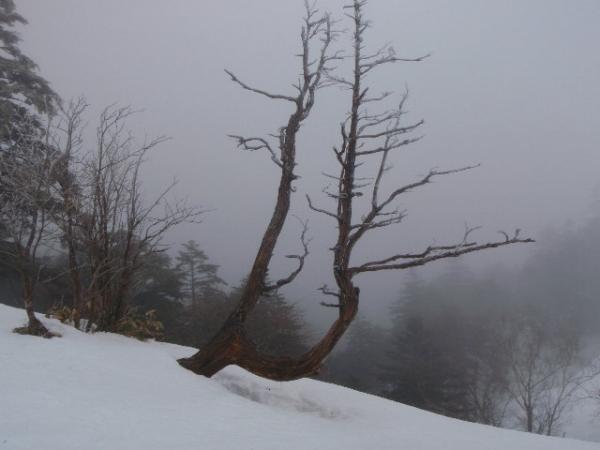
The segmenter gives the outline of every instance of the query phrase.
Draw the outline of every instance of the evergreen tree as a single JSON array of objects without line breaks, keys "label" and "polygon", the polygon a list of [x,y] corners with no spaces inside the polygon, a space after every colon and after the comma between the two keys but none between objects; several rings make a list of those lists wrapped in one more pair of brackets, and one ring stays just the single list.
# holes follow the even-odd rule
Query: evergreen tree
[{"label": "evergreen tree", "polygon": [[142,314],[152,310],[156,311],[156,318],[164,325],[164,340],[174,340],[178,333],[177,329],[184,311],[182,300],[182,284],[181,273],[173,267],[170,256],[165,253],[150,253],[144,257],[143,265],[137,276],[136,287],[131,300],[131,307],[139,309]]},{"label": "evergreen tree", "polygon": [[440,291],[430,284],[426,284],[415,277],[407,282],[400,303],[393,309],[393,321],[397,325],[392,334],[392,340],[387,362],[383,365],[381,378],[385,385],[388,397],[400,402],[453,417],[470,420],[470,410],[468,401],[469,377],[471,362],[466,351],[466,325],[455,303],[459,282],[453,286],[445,284],[445,289]]},{"label": "evergreen tree", "polygon": [[227,294],[223,289],[227,285],[218,275],[219,266],[211,263],[208,257],[195,241],[191,240],[184,244],[177,256],[175,269],[179,277],[183,302],[183,309],[179,315],[176,327],[169,336],[175,342],[196,347],[203,347],[217,331],[220,325],[226,318],[233,306]]},{"label": "evergreen tree", "polygon": [[180,274],[183,285],[182,290],[185,297],[189,300],[191,304],[196,305],[200,299],[204,299],[213,295],[219,295],[221,287],[227,284],[217,275],[218,265],[209,263],[206,254],[200,249],[195,241],[191,240],[184,244],[177,257],[177,265],[176,267]]},{"label": "evergreen tree", "polygon": [[[13,0],[0,0],[0,196],[8,190],[6,182],[8,177],[6,167],[14,167],[13,162],[20,153],[20,147],[36,147],[41,151],[48,151],[47,147],[44,143],[44,129],[38,114],[49,114],[54,112],[59,103],[59,99],[46,80],[38,74],[38,66],[19,49],[20,37],[15,29],[17,25],[27,23],[24,17],[18,14]],[[7,225],[4,220],[0,220],[0,241],[9,240]],[[0,264],[11,267],[15,265],[4,252],[1,252]],[[3,164],[3,158],[11,158],[10,164]],[[0,247],[6,243],[0,242]]]},{"label": "evergreen tree", "polygon": [[[278,291],[272,291],[267,295],[261,296],[255,308],[249,316],[247,324],[247,332],[249,336],[255,343],[260,351],[273,356],[280,356],[301,355],[307,348],[306,344],[305,325],[302,315],[295,305],[291,303]],[[225,303],[226,307],[218,311],[222,318],[220,322],[208,324],[218,332],[218,327],[234,308],[241,294],[244,282],[239,286],[234,288]]]},{"label": "evergreen tree", "polygon": [[388,335],[384,330],[365,319],[360,318],[353,322],[344,340],[327,361],[321,379],[372,394],[382,395],[386,392],[380,381],[381,362],[387,357]]},{"label": "evergreen tree", "polygon": [[[249,336],[254,340],[261,351],[267,354],[281,356],[300,355],[307,349],[304,331],[304,322],[301,314],[293,303],[289,302],[279,291],[275,291],[266,296],[262,296],[257,305],[248,318],[247,329]],[[239,297],[240,287],[231,295],[235,298]]]},{"label": "evergreen tree", "polygon": [[31,59],[22,53],[18,46],[20,38],[15,29],[15,25],[27,23],[25,19],[17,13],[13,0],[0,0],[0,124],[2,124],[0,131],[0,149],[5,150],[18,140],[17,136],[31,135],[35,130],[39,131],[41,124],[35,113],[44,114],[52,113],[56,108],[59,102],[58,97],[45,79],[38,74],[38,67]]},{"label": "evergreen tree", "polygon": [[498,334],[506,308],[505,291],[487,279],[476,279],[463,267],[453,264],[443,275],[427,283],[415,277],[407,282],[401,298],[391,311],[395,326],[393,331],[388,358],[382,366],[382,379],[389,397],[407,404],[457,418],[499,426],[502,421],[507,394],[507,363],[502,353]]}]

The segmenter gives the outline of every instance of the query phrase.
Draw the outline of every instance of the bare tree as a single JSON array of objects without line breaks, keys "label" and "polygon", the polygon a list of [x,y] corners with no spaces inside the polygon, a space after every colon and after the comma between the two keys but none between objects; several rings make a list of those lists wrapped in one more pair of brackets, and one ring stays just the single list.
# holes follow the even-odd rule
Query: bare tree
[{"label": "bare tree", "polygon": [[[297,97],[273,94],[250,87],[228,72],[233,80],[244,88],[273,99],[291,101],[297,109],[279,135],[279,156],[265,139],[237,137],[239,144],[249,150],[266,149],[282,171],[277,204],[270,224],[266,231],[245,289],[237,308],[214,339],[194,356],[178,361],[185,367],[199,374],[210,376],[229,364],[236,364],[258,375],[277,380],[288,380],[308,376],[317,373],[323,360],[329,354],[355,317],[358,309],[359,289],[352,283],[355,276],[366,272],[408,268],[422,265],[440,259],[454,257],[473,252],[533,240],[519,238],[518,232],[497,242],[479,243],[470,239],[475,228],[467,228],[462,239],[454,245],[431,246],[418,253],[402,253],[357,265],[351,264],[352,251],[363,236],[373,230],[398,223],[404,218],[404,212],[390,208],[400,195],[427,184],[437,177],[466,171],[474,167],[445,170],[432,170],[420,180],[398,188],[380,199],[380,186],[387,169],[386,162],[390,153],[419,139],[408,135],[422,125],[423,121],[403,126],[405,95],[396,109],[377,114],[367,113],[367,106],[371,107],[390,96],[389,92],[372,96],[364,85],[367,75],[381,66],[402,61],[419,61],[424,58],[407,59],[396,56],[394,49],[388,45],[371,54],[364,53],[363,37],[369,25],[362,13],[366,1],[355,0],[347,7],[353,26],[352,78],[348,79],[327,70],[329,61],[340,58],[339,52],[330,57],[327,51],[332,37],[329,17],[314,21],[314,10],[308,7],[302,34],[302,51],[303,71]],[[287,278],[270,286],[265,285],[265,277],[272,252],[286,217],[294,178],[295,138],[298,127],[313,106],[315,89],[324,85],[339,85],[351,92],[351,111],[340,127],[342,143],[333,150],[340,168],[339,175],[327,175],[337,181],[337,191],[327,193],[336,201],[337,209],[329,210],[318,207],[308,198],[309,208],[333,219],[338,229],[338,238],[333,250],[333,272],[337,286],[335,290],[322,286],[321,293],[335,298],[335,302],[322,304],[339,310],[338,318],[319,342],[299,358],[274,358],[260,353],[245,333],[244,322],[260,295],[291,282],[302,267],[306,253],[296,256],[300,263],[297,271]],[[381,157],[375,180],[367,183],[355,174],[361,158]],[[353,213],[356,199],[364,193],[360,190],[371,185],[370,210],[356,223]],[[323,43],[319,57],[314,60],[308,54],[311,38],[320,35]]]},{"label": "bare tree", "polygon": [[[297,135],[301,125],[308,117],[314,105],[316,93],[324,84],[326,75],[331,69],[331,65],[340,55],[330,52],[330,47],[335,35],[329,15],[318,16],[318,11],[305,3],[306,10],[301,35],[301,72],[298,83],[294,85],[297,92],[292,96],[272,93],[249,86],[230,71],[226,71],[232,80],[244,89],[272,100],[290,102],[293,110],[285,125],[279,128],[278,133],[267,138],[234,136],[241,148],[248,151],[265,150],[281,172],[276,203],[271,219],[263,236],[250,273],[243,287],[237,306],[211,341],[192,357],[178,360],[181,365],[199,374],[211,376],[229,364],[237,364],[255,373],[271,378],[282,379],[295,378],[294,360],[287,358],[274,358],[261,353],[247,334],[245,323],[249,314],[262,296],[292,282],[301,271],[308,252],[305,224],[301,235],[302,253],[290,256],[298,261],[297,267],[290,275],[271,284],[267,283],[268,270],[276,243],[282,231],[289,212],[293,183],[297,178],[295,172]],[[314,45],[319,45],[315,56],[311,55]],[[271,139],[276,139],[276,144],[271,143]]]},{"label": "bare tree", "polygon": [[53,145],[61,150],[61,155],[54,168],[54,175],[57,182],[55,187],[57,196],[60,200],[62,206],[54,211],[53,220],[57,225],[62,234],[61,239],[66,248],[68,260],[68,270],[72,292],[72,319],[75,327],[80,329],[80,313],[84,304],[83,296],[84,284],[82,277],[82,270],[79,259],[81,236],[78,232],[79,216],[82,208],[83,196],[82,187],[77,184],[82,181],[77,179],[78,172],[77,159],[83,140],[82,136],[83,126],[83,115],[87,107],[86,101],[81,97],[76,100],[70,102],[66,108],[61,111],[61,120],[56,126],[53,138]]},{"label": "bare tree", "polygon": [[113,330],[127,311],[127,301],[139,270],[146,255],[162,250],[161,241],[167,231],[179,224],[196,220],[201,211],[182,202],[171,203],[166,199],[176,182],[172,183],[150,202],[145,201],[142,194],[140,174],[141,167],[149,151],[164,141],[166,137],[159,137],[139,144],[126,129],[126,121],[134,112],[130,107],[108,107],[101,113],[96,133],[96,152],[84,154],[78,152],[81,142],[82,117],[87,105],[81,99],[71,103],[64,113],[60,136],[56,138],[56,145],[62,149],[62,156],[56,170],[62,207],[54,218],[60,230],[68,252],[70,277],[73,290],[73,320],[78,328],[80,315],[84,314],[87,320],[86,329]]},{"label": "bare tree", "polygon": [[580,397],[582,390],[587,383],[600,373],[597,364],[585,364],[581,352],[579,340],[573,333],[559,327],[548,330],[529,312],[513,322],[507,328],[505,340],[505,350],[509,363],[509,391],[512,401],[518,412],[518,418],[525,431],[541,434],[552,435],[556,433],[564,416]]},{"label": "bare tree", "polygon": [[[368,272],[391,270],[401,270],[424,265],[436,260],[455,257],[474,252],[532,240],[519,238],[518,231],[511,238],[506,233],[501,241],[480,243],[471,239],[471,235],[477,228],[466,228],[463,237],[455,244],[430,246],[419,252],[399,253],[376,260],[355,264],[351,263],[353,250],[363,237],[372,231],[400,223],[406,214],[394,206],[394,202],[402,195],[430,183],[434,178],[471,170],[473,166],[447,170],[431,170],[422,178],[382,195],[382,180],[390,168],[387,164],[388,158],[391,153],[420,139],[409,135],[423,124],[423,120],[407,125],[401,124],[405,114],[406,93],[401,99],[397,108],[379,113],[368,112],[391,95],[388,91],[378,95],[371,95],[370,90],[365,84],[369,74],[380,67],[398,62],[418,62],[427,57],[407,58],[398,57],[392,46],[387,45],[372,53],[364,53],[364,34],[370,26],[362,14],[366,1],[355,0],[345,9],[352,11],[346,15],[353,21],[353,70],[351,79],[336,77],[332,80],[339,85],[348,89],[351,95],[351,105],[348,117],[340,124],[341,145],[332,149],[340,168],[338,175],[333,177],[337,183],[337,189],[327,195],[336,202],[336,210],[319,209],[308,197],[309,205],[312,209],[333,219],[338,228],[338,238],[333,250],[334,257],[333,272],[337,286],[334,291],[323,285],[322,292],[336,299],[335,303],[322,303],[339,310],[338,319],[329,331],[328,336],[331,341],[336,342],[354,318],[358,309],[359,289],[354,284],[354,276]],[[371,157],[379,157],[379,164],[373,179],[358,176],[357,169]],[[358,199],[365,195],[364,189],[370,189],[368,210],[356,221],[354,211]]]},{"label": "bare tree", "polygon": [[[500,427],[503,425],[506,415],[508,406],[510,402],[510,397],[506,372],[506,361],[504,361],[503,352],[498,351],[498,348],[494,347],[494,352],[488,357],[484,359],[478,357],[475,365],[475,369],[472,375],[472,382],[468,385],[467,396],[471,411],[471,417],[474,422]],[[502,345],[499,340],[498,347]]]},{"label": "bare tree", "polygon": [[[38,252],[50,238],[50,223],[48,219],[51,212],[56,206],[51,194],[52,166],[56,158],[56,154],[48,143],[46,134],[37,126],[25,126],[19,125],[11,130],[13,138],[11,146],[0,153],[0,174],[2,174],[2,185],[0,189],[0,227],[6,239],[0,250],[4,257],[20,275],[23,300],[28,319],[28,325],[14,331],[51,338],[53,334],[36,318],[34,310],[34,292],[42,269],[38,260]],[[39,120],[31,115],[31,120]]]}]

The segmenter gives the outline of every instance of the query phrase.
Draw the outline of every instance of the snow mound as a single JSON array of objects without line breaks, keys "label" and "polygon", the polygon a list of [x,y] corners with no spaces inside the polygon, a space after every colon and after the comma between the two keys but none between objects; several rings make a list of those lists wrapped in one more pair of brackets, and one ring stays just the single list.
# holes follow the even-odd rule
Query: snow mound
[{"label": "snow mound", "polygon": [[104,334],[87,335],[53,320],[43,320],[50,329],[60,333],[64,337],[49,340],[15,334],[10,331],[24,321],[24,311],[0,305],[0,450],[27,450],[41,448],[48,450],[196,450],[253,449],[257,450],[330,449],[360,450],[383,449],[445,450],[600,450],[600,444],[566,439],[551,438],[461,422],[341,387],[311,380],[282,383],[266,381],[235,367],[228,368],[212,379],[197,376],[179,366],[175,359],[194,353],[194,349],[162,343],[142,342],[116,335]]},{"label": "snow mound", "polygon": [[298,389],[302,385],[298,382],[290,386],[254,377],[241,369],[233,367],[225,370],[215,376],[215,380],[231,392],[261,404],[296,412],[315,414],[321,417],[331,419],[341,419],[348,418],[349,411],[343,412],[343,405],[333,406],[334,398],[331,399],[331,404],[324,402],[322,398],[316,398],[309,389]]}]

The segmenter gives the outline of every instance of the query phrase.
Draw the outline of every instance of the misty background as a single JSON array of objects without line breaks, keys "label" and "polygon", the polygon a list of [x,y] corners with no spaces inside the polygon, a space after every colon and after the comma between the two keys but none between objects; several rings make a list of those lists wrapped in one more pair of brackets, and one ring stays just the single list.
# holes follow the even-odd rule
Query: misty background
[{"label": "misty background", "polygon": [[[483,226],[477,237],[493,239],[497,230],[523,229],[522,234],[537,239],[536,245],[516,246],[463,258],[463,265],[475,271],[495,265],[518,268],[545,246],[551,230],[578,229],[599,212],[600,84],[599,3],[595,1],[423,1],[415,2],[372,1],[366,10],[374,25],[367,37],[370,49],[392,41],[398,55],[409,57],[432,53],[424,62],[399,64],[378,73],[371,81],[379,90],[410,91],[408,106],[411,122],[425,118],[424,139],[398,152],[387,185],[405,184],[435,167],[445,169],[480,163],[479,169],[440,180],[403,198],[401,206],[409,211],[406,221],[366,241],[358,256],[386,256],[390,249],[418,250],[432,243],[454,243],[461,240],[465,223]],[[83,94],[92,106],[89,130],[93,133],[94,117],[104,106],[116,102],[144,110],[131,122],[138,136],[163,134],[173,137],[152,154],[143,174],[149,197],[175,177],[180,180],[175,193],[211,210],[200,225],[179,226],[168,238],[174,245],[193,238],[220,269],[219,274],[233,287],[246,275],[272,207],[278,173],[266,154],[240,152],[227,134],[262,135],[275,131],[285,118],[289,107],[245,92],[229,80],[222,69],[227,68],[251,85],[286,94],[297,79],[301,1],[277,1],[165,2],[141,0],[118,1],[20,0],[17,7],[30,24],[23,28],[21,46],[64,100]],[[319,92],[314,112],[299,134],[299,179],[292,212],[310,220],[311,250],[306,269],[285,294],[306,312],[307,322],[318,328],[326,326],[334,313],[319,306],[318,286],[330,281],[330,248],[335,235],[330,222],[307,210],[304,193],[310,193],[316,204],[328,204],[321,190],[328,180],[320,173],[335,166],[331,147],[339,141],[338,125],[349,105],[346,93],[334,88]],[[361,314],[385,324],[390,301],[397,299],[406,276],[398,272],[361,275]],[[297,251],[299,227],[292,219],[276,252],[280,256]],[[450,262],[419,269],[419,275],[426,278],[443,272]],[[343,2],[328,0],[317,5],[339,17]],[[273,263],[272,276],[287,272],[288,260]],[[340,37],[338,47],[347,47],[349,37]]]},{"label": "misty background", "polygon": [[[320,356],[310,370],[286,372],[291,359],[273,359],[284,376],[258,370],[257,374],[282,381],[306,375],[458,419],[542,434],[600,441],[600,277],[600,157],[598,24],[600,5],[594,2],[474,2],[410,2],[354,1],[355,40],[342,1],[323,1],[318,5],[339,19],[334,47],[349,53],[353,43],[364,43],[363,63],[378,54],[369,69],[399,57],[424,61],[399,63],[368,73],[369,96],[358,102],[367,119],[401,101],[402,126],[423,136],[383,157],[394,169],[375,179],[373,189],[386,197],[390,191],[400,213],[383,213],[365,194],[379,167],[376,160],[353,165],[352,143],[343,170],[354,178],[339,191],[334,186],[339,167],[331,148],[340,144],[340,127],[352,100],[342,84],[317,91],[315,107],[297,135],[288,129],[281,144],[282,162],[298,151],[291,211],[268,272],[246,278],[273,209],[280,172],[266,152],[241,151],[232,135],[254,138],[273,137],[289,118],[290,104],[255,95],[251,87],[291,96],[300,71],[301,35],[304,2],[257,2],[59,1],[23,0],[17,9],[30,23],[19,27],[22,43],[11,29],[20,19],[11,0],[1,4],[2,80],[3,137],[0,164],[0,302],[25,307],[29,325],[14,329],[18,333],[55,337],[36,317],[34,309],[85,332],[115,332],[142,340],[153,339],[203,350],[179,364],[208,377],[229,363],[246,367],[239,355]],[[355,228],[343,215],[318,215],[314,210],[332,210],[337,205],[365,225],[376,212],[381,219],[358,245],[349,263],[337,247],[334,268],[331,253],[336,238]],[[333,343],[354,317],[359,296],[360,312],[338,345],[322,354],[309,350],[314,342]],[[345,58],[334,71],[336,77],[350,77],[353,59]],[[303,257],[303,220],[309,220],[310,256]],[[326,284],[340,287],[339,304],[323,304],[333,293]],[[401,272],[388,270],[401,258],[414,268]],[[372,108],[370,100],[391,89],[397,92]],[[431,254],[448,259],[421,268]],[[373,27],[362,33],[362,7]],[[287,208],[283,187],[275,212]],[[215,333],[230,333],[225,350]],[[381,138],[381,133],[364,135],[364,127],[355,139]],[[39,65],[40,79],[22,51]],[[65,107],[51,120],[60,96]],[[457,259],[452,256],[500,246]],[[400,131],[387,128],[386,139]],[[343,302],[352,296],[352,310]]]}]

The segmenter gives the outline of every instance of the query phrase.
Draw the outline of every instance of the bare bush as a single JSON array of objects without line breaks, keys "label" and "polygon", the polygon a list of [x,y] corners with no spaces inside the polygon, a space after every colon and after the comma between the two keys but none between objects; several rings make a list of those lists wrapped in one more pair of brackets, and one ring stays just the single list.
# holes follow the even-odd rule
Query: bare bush
[{"label": "bare bush", "polygon": [[149,152],[164,141],[164,136],[138,143],[126,128],[127,121],[134,112],[130,107],[108,107],[101,113],[96,131],[96,151],[85,153],[78,151],[81,145],[82,116],[87,106],[82,99],[72,103],[64,113],[60,134],[56,136],[56,144],[63,152],[57,171],[59,182],[58,194],[62,207],[54,216],[67,250],[69,259],[69,273],[73,290],[73,320],[78,328],[82,314],[86,319],[86,330],[114,330],[127,313],[127,303],[135,283],[135,276],[148,255],[163,250],[161,242],[168,230],[184,222],[197,221],[201,211],[180,201],[171,202],[167,199],[175,183],[174,181],[149,202],[142,197],[141,168]]}]

